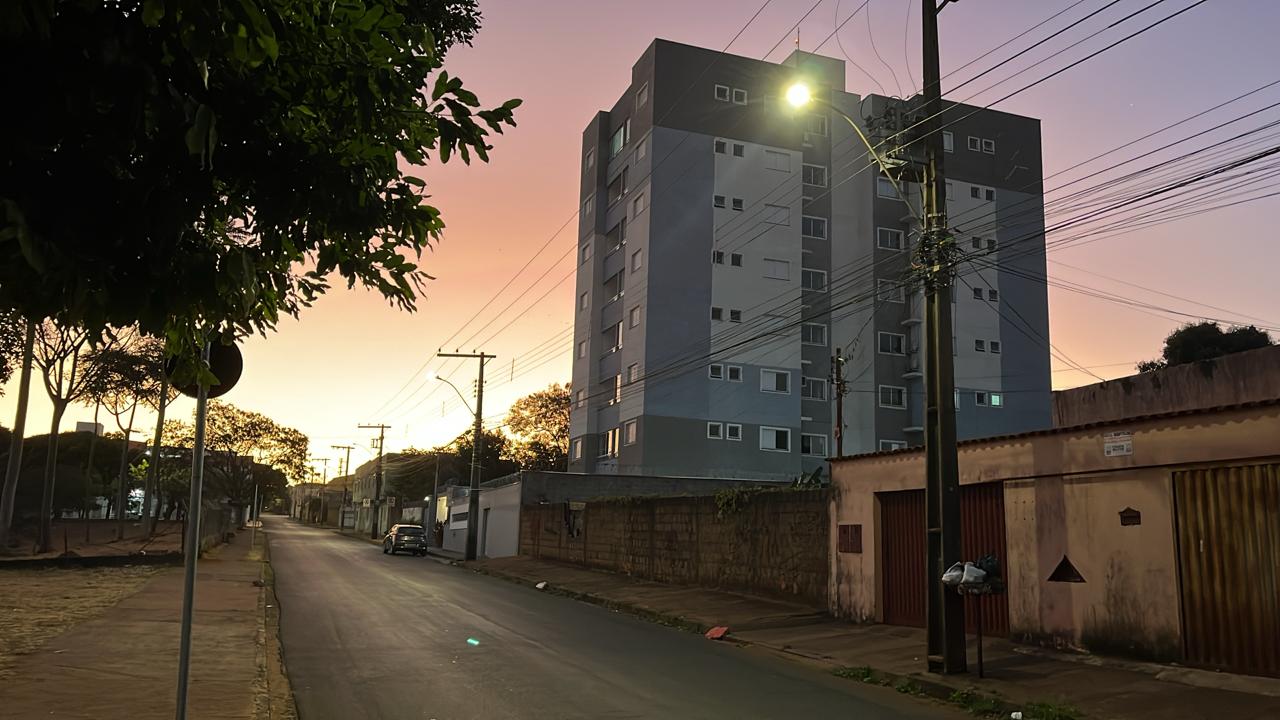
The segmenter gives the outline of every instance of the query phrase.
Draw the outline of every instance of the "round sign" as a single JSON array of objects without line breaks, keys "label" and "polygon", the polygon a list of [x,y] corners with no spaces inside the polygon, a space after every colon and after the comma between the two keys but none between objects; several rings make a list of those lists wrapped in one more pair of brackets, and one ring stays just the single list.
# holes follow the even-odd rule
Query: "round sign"
[{"label": "round sign", "polygon": [[[207,398],[216,398],[231,390],[239,380],[243,369],[243,359],[238,346],[219,343],[211,343],[209,362],[211,371],[218,379],[217,383],[209,386]],[[180,386],[175,384],[175,388],[183,394],[193,398],[198,396],[198,387],[194,382]],[[172,377],[177,365],[177,358],[173,357],[166,362],[166,374]]]}]

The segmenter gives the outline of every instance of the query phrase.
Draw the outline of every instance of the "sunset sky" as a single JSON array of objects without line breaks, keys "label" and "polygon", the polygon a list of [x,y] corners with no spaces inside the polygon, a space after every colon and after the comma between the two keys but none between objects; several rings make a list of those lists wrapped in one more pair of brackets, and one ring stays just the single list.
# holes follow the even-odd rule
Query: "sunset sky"
[{"label": "sunset sky", "polygon": [[[388,423],[387,450],[441,443],[468,429],[469,415],[449,386],[427,379],[426,371],[439,370],[469,396],[477,364],[430,360],[437,348],[487,351],[498,356],[488,367],[484,415],[496,424],[514,398],[569,377],[573,310],[572,253],[575,244],[580,132],[597,110],[611,106],[629,81],[631,66],[656,37],[722,50],[764,0],[652,0],[646,3],[575,0],[481,0],[484,24],[473,46],[453,49],[445,66],[490,105],[519,96],[518,126],[495,140],[490,165],[453,163],[426,169],[431,193],[447,224],[446,236],[422,264],[434,279],[417,314],[398,312],[372,293],[336,289],[296,320],[286,320],[274,335],[245,340],[245,376],[225,399],[309,434],[314,456],[337,458],[331,444],[357,443],[354,463],[369,459],[370,435],[359,423]],[[1279,78],[1280,3],[1263,0],[1213,0],[995,107],[1042,119],[1046,176]],[[1273,197],[1050,253],[1050,278],[1074,282],[1181,313],[1280,327],[1280,290],[1275,225],[1280,199]],[[1187,317],[1050,288],[1051,340],[1059,352],[1105,379],[1131,374],[1134,362],[1158,355],[1163,337]],[[845,51],[875,79],[848,67],[849,92],[902,94],[919,85],[919,0],[873,0],[837,34]],[[1076,0],[965,0],[944,9],[940,21],[944,75],[1072,4]],[[781,61],[794,46],[793,26],[815,0],[773,0],[728,51],[758,59],[781,38],[788,37],[768,59]],[[983,105],[1193,2],[1171,0],[968,101]],[[950,97],[959,101],[1150,3],[1126,0]],[[1280,85],[1115,154],[1121,160],[1280,100]],[[1103,0],[1084,0],[1067,13],[943,82],[944,90],[1107,3]],[[800,48],[810,51],[862,2],[824,0],[799,28]],[[48,432],[49,403],[36,380],[27,433]],[[0,423],[12,425],[17,384],[11,382],[0,401]],[[1111,164],[1101,161],[1046,181],[1049,189]],[[1080,371],[1054,372],[1055,388],[1095,381]],[[1280,117],[1273,108],[1233,128],[1237,133]],[[64,430],[92,415],[92,408],[75,407],[65,417]],[[834,38],[816,52],[841,59],[845,54]],[[532,257],[532,262],[484,312],[475,315]],[[193,404],[183,399],[173,415],[188,418]],[[1182,145],[1156,157],[1170,157],[1195,146]]]}]

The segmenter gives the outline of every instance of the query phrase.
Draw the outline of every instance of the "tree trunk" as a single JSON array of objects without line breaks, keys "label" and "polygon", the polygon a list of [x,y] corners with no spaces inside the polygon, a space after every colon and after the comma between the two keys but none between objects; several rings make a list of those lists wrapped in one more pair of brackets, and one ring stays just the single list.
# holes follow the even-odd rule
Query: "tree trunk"
[{"label": "tree trunk", "polygon": [[85,476],[84,513],[85,528],[84,526],[85,542],[89,543],[91,539],[89,517],[89,508],[92,497],[92,482],[93,464],[98,436],[97,430],[101,406],[101,401],[95,402],[94,426],[87,454],[87,463]]},{"label": "tree trunk", "polygon": [[52,518],[56,477],[56,467],[59,444],[59,432],[61,420],[68,404],[66,401],[54,401],[53,413],[44,476],[42,499],[40,507],[39,544],[39,552],[49,552],[52,548]]},{"label": "tree trunk", "polygon": [[144,486],[144,493],[142,517],[143,527],[142,531],[144,539],[148,539],[153,535],[155,526],[150,509],[157,483],[162,454],[162,432],[167,401],[168,385],[167,375],[162,375],[162,384],[160,390],[160,397],[157,406],[158,415],[156,423],[152,453]]},{"label": "tree trunk", "polygon": [[127,428],[121,428],[124,432],[124,441],[122,449],[118,479],[117,540],[123,541],[125,537],[127,520],[129,480],[128,473],[128,459],[133,425],[137,406],[136,398],[131,408]]},{"label": "tree trunk", "polygon": [[0,494],[0,550],[8,547],[14,511],[15,500],[24,441],[25,422],[27,413],[33,357],[36,322],[28,320],[26,332],[16,412],[3,488]]}]

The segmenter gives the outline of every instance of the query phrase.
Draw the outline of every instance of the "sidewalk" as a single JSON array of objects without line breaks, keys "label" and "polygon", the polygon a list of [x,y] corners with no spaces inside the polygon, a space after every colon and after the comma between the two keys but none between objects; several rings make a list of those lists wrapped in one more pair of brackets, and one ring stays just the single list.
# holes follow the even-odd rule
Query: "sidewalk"
[{"label": "sidewalk", "polygon": [[[41,717],[137,720],[172,718],[174,712],[183,574],[181,567],[161,571],[138,591],[95,619],[75,626],[34,653],[23,656],[15,673],[4,682],[3,717]],[[242,719],[265,717],[269,683],[282,684],[266,671],[267,648],[264,609],[270,601],[265,588],[255,585],[265,568],[260,558],[263,534],[258,532],[259,549],[250,548],[250,532],[241,530],[230,544],[217,548],[198,562],[188,709],[190,718]]]},{"label": "sidewalk", "polygon": [[[945,699],[964,689],[994,699],[1009,710],[1047,702],[1073,706],[1090,718],[1109,720],[1235,718],[1280,718],[1280,697],[1258,693],[1280,693],[1280,682],[1167,666],[1105,661],[1089,656],[1079,658],[1025,647],[1003,640],[984,639],[986,679],[976,678],[976,647],[971,638],[968,656],[971,675],[939,676],[922,672],[926,639],[923,629],[878,625],[857,625],[832,619],[808,606],[703,588],[670,585],[521,557],[468,562],[464,567],[527,584],[548,583],[546,590],[642,615],[664,623],[700,632],[717,625],[730,627],[730,640],[794,655],[860,680],[898,685],[912,683],[925,693]],[[1248,693],[1220,689],[1230,683]]]}]

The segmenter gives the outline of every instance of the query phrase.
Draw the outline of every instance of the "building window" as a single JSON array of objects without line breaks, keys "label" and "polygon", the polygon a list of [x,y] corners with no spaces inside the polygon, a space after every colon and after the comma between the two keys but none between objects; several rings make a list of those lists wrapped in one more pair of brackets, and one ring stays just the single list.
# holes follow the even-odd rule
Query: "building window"
[{"label": "building window", "polygon": [[971,198],[976,199],[981,199],[981,189],[977,186],[971,186]]},{"label": "building window", "polygon": [[744,157],[745,151],[745,145],[740,143],[733,143],[732,154],[736,157]]},{"label": "building window", "polygon": [[595,148],[589,148],[584,155],[584,172],[589,170],[594,167],[595,161]]},{"label": "building window", "polygon": [[714,86],[714,97],[717,101],[728,102],[730,99],[730,88],[727,86],[718,84]]},{"label": "building window", "polygon": [[765,204],[763,222],[768,224],[790,226],[790,207],[778,205]]},{"label": "building window", "polygon": [[989,251],[995,251],[997,247],[997,242],[995,238],[987,238],[986,242],[986,246]]},{"label": "building window", "polygon": [[790,429],[764,426],[760,428],[760,450],[778,452],[790,452]]},{"label": "building window", "polygon": [[740,198],[732,198],[731,202],[731,206],[733,210],[738,211],[742,211],[744,208],[744,200]]},{"label": "building window", "polygon": [[643,265],[643,259],[642,250],[638,249],[632,253],[630,263],[630,268],[633,273],[639,270]]},{"label": "building window", "polygon": [[822,291],[826,289],[827,273],[821,270],[807,269],[802,269],[802,287],[807,290]]},{"label": "building window", "polygon": [[990,393],[989,395],[990,407],[1003,407],[1003,397],[1001,393]]},{"label": "building window", "polygon": [[592,248],[590,242],[582,246],[580,250],[580,260],[581,264],[587,263],[592,258]]},{"label": "building window", "polygon": [[706,428],[706,437],[709,439],[723,439],[723,424],[718,422],[708,422]]},{"label": "building window", "polygon": [[877,193],[879,197],[889,199],[900,199],[900,196],[893,182],[887,178],[882,176],[877,178]]},{"label": "building window", "polygon": [[586,310],[588,306],[589,302],[589,294],[585,292],[580,295],[579,304],[579,310]]},{"label": "building window", "polygon": [[724,264],[725,255],[724,251],[718,250],[713,250],[713,264]]},{"label": "building window", "polygon": [[950,131],[942,131],[944,152],[954,152],[954,134]]},{"label": "building window", "polygon": [[761,391],[770,393],[789,394],[789,387],[790,371],[761,369]]},{"label": "building window", "polygon": [[716,321],[723,320],[723,308],[713,306],[710,310],[710,314],[711,320]]},{"label": "building window", "polygon": [[973,136],[968,136],[967,140],[968,146],[969,151],[981,151],[981,139],[977,137]]},{"label": "building window", "polygon": [[639,327],[641,315],[641,310],[638,306],[630,309],[629,314],[629,327],[632,328]]},{"label": "building window", "polygon": [[877,227],[877,246],[882,249],[897,251],[903,250],[903,242],[904,234],[902,230],[882,227]]},{"label": "building window", "polygon": [[643,212],[647,207],[646,200],[646,196],[644,193],[640,193],[633,202],[633,211],[632,216],[633,218]]},{"label": "building window", "polygon": [[982,391],[975,391],[974,395],[975,397],[975,404],[978,406],[987,406],[988,402],[988,396],[986,392]]},{"label": "building window", "polygon": [[581,214],[584,218],[590,217],[593,211],[594,200],[594,196],[590,196],[583,202]]},{"label": "building window", "polygon": [[617,457],[619,449],[619,428],[615,427],[605,432],[600,434],[600,448],[599,457],[604,458]]},{"label": "building window", "polygon": [[730,253],[730,265],[737,267],[742,267],[743,263],[743,255],[739,253]]},{"label": "building window", "polygon": [[720,154],[725,154],[727,149],[727,145],[726,141],[720,139],[716,139],[713,144],[714,152]]},{"label": "building window", "polygon": [[995,141],[990,139],[981,139],[981,149],[983,153],[994,155],[996,151]]},{"label": "building window", "polygon": [[741,441],[742,437],[742,426],[739,424],[730,423],[725,426],[726,434],[726,439],[733,441]]},{"label": "building window", "polygon": [[642,160],[647,156],[647,140],[643,139],[636,145],[635,158],[637,161]]},{"label": "building window", "polygon": [[877,293],[878,301],[889,303],[905,303],[905,298],[904,286],[894,281],[885,279],[877,279]]},{"label": "building window", "polygon": [[987,299],[990,301],[998,301],[999,295],[998,290],[991,288],[987,289]]},{"label": "building window", "polygon": [[713,195],[713,206],[717,208],[726,208],[726,197],[723,195]]},{"label": "building window", "polygon": [[741,382],[743,375],[741,366],[735,365],[728,365],[726,368],[726,376],[729,382]]},{"label": "building window", "polygon": [[625,274],[622,269],[607,278],[603,285],[604,294],[608,299],[605,304],[618,299],[624,294],[625,286]]},{"label": "building window", "polygon": [[734,88],[732,92],[732,102],[735,104],[746,105],[748,101],[748,94],[746,90],[737,88]]},{"label": "building window", "polygon": [[622,344],[621,322],[612,325],[603,331],[605,348],[608,348],[605,353],[613,352],[621,348]]},{"label": "building window", "polygon": [[764,258],[762,262],[763,266],[763,277],[770,279],[785,280],[789,280],[789,261],[769,258]]},{"label": "building window", "polygon": [[601,384],[605,387],[605,391],[609,394],[609,398],[606,404],[609,405],[617,404],[621,399],[621,394],[622,380],[621,375],[615,375],[607,379]]},{"label": "building window", "polygon": [[729,318],[730,322],[737,323],[741,323],[741,310],[737,309],[730,309],[729,314]]},{"label": "building window", "polygon": [[724,364],[714,363],[709,365],[708,374],[710,379],[721,380],[724,376]]},{"label": "building window", "polygon": [[626,373],[626,380],[628,384],[638,381],[639,377],[638,363],[633,363],[628,365]]},{"label": "building window", "polygon": [[817,239],[827,239],[827,221],[825,218],[808,216],[802,216],[802,220],[801,233],[802,237]]},{"label": "building window", "polygon": [[880,354],[901,355],[905,355],[905,335],[901,334],[885,332],[878,332],[878,350]]},{"label": "building window", "polygon": [[804,399],[815,400],[827,400],[827,380],[822,378],[806,377],[802,377],[801,397]]},{"label": "building window", "polygon": [[583,340],[584,341],[579,341],[577,349],[577,358],[585,358],[587,354],[587,341]]},{"label": "building window", "polygon": [[585,407],[586,403],[585,389],[580,389],[576,391],[575,399],[576,401],[576,407],[580,408]]},{"label": "building window", "polygon": [[971,239],[971,245],[972,249],[976,250],[980,250],[982,246],[982,242],[981,238],[975,237]]},{"label": "building window", "polygon": [[571,444],[571,456],[573,460],[578,460],[582,459],[582,440],[580,439],[574,439]]},{"label": "building window", "polygon": [[649,95],[649,86],[647,82],[641,86],[636,95],[636,106],[637,108],[641,107],[647,103]]},{"label": "building window", "polygon": [[610,140],[610,158],[616,157],[621,151],[629,140],[630,120],[628,117],[623,123],[614,133]]},{"label": "building window", "polygon": [[809,323],[803,323],[801,326],[801,338],[802,344],[825,346],[827,343],[827,326],[823,324]]},{"label": "building window", "polygon": [[631,420],[624,423],[623,433],[624,445],[633,445],[637,442],[638,428],[638,422],[635,420]]},{"label": "building window", "polygon": [[974,347],[976,352],[985,352],[986,348],[984,339],[975,339]]},{"label": "building window", "polygon": [[892,440],[880,439],[878,447],[880,451],[888,451],[904,449],[907,447],[906,441],[900,440]]},{"label": "building window", "polygon": [[988,342],[989,347],[989,351],[994,354],[1001,354],[1001,342],[996,340],[992,340]]},{"label": "building window", "polygon": [[620,173],[611,181],[607,187],[607,193],[608,203],[611,205],[621,199],[627,193],[627,182],[628,168],[624,167]]},{"label": "building window", "polygon": [[829,132],[828,118],[824,115],[812,114],[807,116],[805,123],[805,132],[810,135],[823,136],[827,136]]},{"label": "building window", "polygon": [[903,387],[884,385],[880,385],[878,389],[880,407],[896,409],[906,409],[906,389]]},{"label": "building window", "polygon": [[827,457],[827,437],[824,435],[802,433],[801,438],[801,455]]},{"label": "building window", "polygon": [[625,226],[626,222],[625,218],[605,233],[605,244],[608,249],[607,254],[620,249],[625,239]]},{"label": "building window", "polygon": [[983,291],[982,288],[974,287],[972,290],[973,298],[980,300],[984,299]]},{"label": "building window", "polygon": [[765,160],[766,168],[779,171],[790,172],[791,166],[791,158],[788,153],[770,150],[765,150]]},{"label": "building window", "polygon": [[985,190],[985,199],[988,201],[995,201],[996,197],[995,190],[989,188]]},{"label": "building window", "polygon": [[820,187],[827,187],[827,167],[819,165],[802,164],[802,184]]}]

